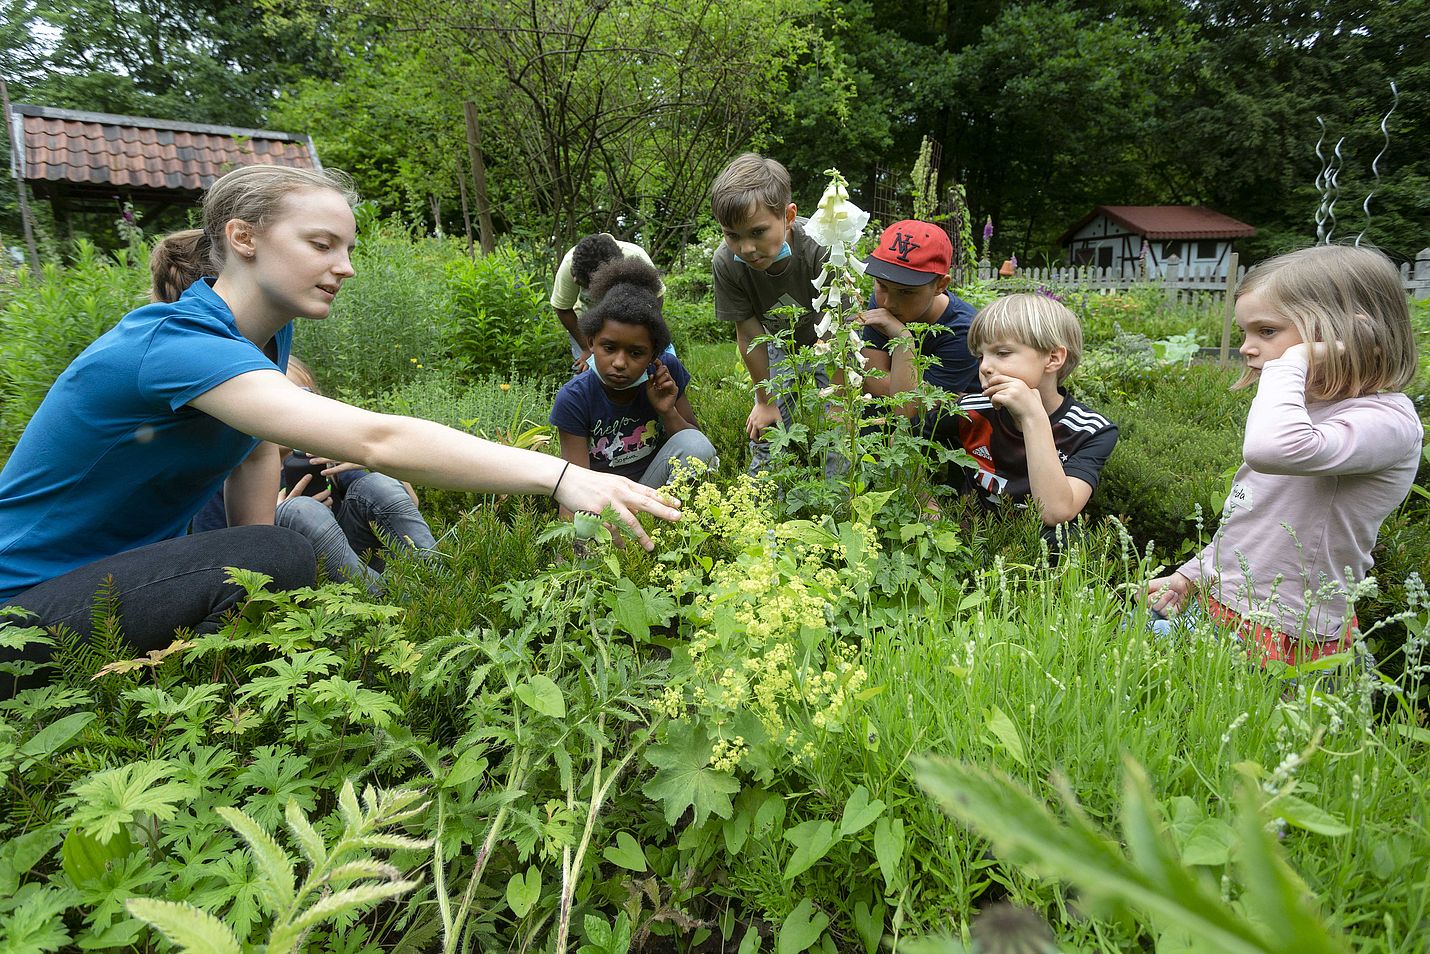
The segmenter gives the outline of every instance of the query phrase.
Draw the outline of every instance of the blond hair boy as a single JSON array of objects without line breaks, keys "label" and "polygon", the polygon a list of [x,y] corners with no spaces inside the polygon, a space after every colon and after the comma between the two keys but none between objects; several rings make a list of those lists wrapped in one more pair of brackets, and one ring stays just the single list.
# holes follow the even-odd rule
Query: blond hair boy
[{"label": "blond hair boy", "polygon": [[931,426],[931,436],[951,446],[960,446],[977,461],[977,470],[961,468],[962,488],[990,506],[1005,498],[1037,506],[1046,527],[1073,520],[1084,508],[1117,441],[1117,426],[1068,395],[1062,385],[1081,359],[1082,333],[1076,316],[1054,298],[1040,294],[1017,294],[998,299],[977,314],[968,332],[968,348],[980,358],[979,377],[983,390],[966,395],[958,404],[968,416],[941,415]]}]

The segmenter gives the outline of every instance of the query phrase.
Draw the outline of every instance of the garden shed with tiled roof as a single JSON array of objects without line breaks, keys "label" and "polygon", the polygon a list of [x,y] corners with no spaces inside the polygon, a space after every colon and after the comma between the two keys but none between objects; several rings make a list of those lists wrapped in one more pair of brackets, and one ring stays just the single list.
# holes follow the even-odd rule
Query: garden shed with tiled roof
[{"label": "garden shed with tiled roof", "polygon": [[1069,264],[1092,266],[1130,277],[1139,276],[1145,267],[1147,277],[1162,277],[1170,266],[1184,275],[1224,277],[1234,240],[1255,235],[1255,227],[1204,206],[1159,205],[1155,206],[1104,205],[1095,208],[1060,236],[1059,243],[1066,249]]},{"label": "garden shed with tiled roof", "polygon": [[154,214],[173,204],[191,205],[214,180],[233,168],[259,163],[320,169],[317,152],[307,135],[59,109],[18,103],[11,106],[10,127],[12,170],[36,197],[50,200],[57,222],[64,222],[72,212],[95,211],[117,213],[126,201]]}]

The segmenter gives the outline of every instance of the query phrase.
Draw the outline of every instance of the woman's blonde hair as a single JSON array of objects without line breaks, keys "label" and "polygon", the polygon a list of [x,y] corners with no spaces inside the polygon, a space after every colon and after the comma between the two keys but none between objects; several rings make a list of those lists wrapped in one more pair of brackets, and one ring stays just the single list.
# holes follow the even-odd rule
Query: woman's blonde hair
[{"label": "woman's blonde hair", "polygon": [[1054,298],[1038,293],[1018,293],[999,298],[981,310],[974,318],[967,336],[968,350],[976,355],[986,346],[1012,341],[1048,354],[1058,347],[1066,348],[1066,359],[1056,375],[1060,385],[1078,365],[1083,347],[1082,329],[1076,315]]},{"label": "woman's blonde hair", "polygon": [[[1263,304],[1291,323],[1304,342],[1344,343],[1344,349],[1332,347],[1325,355],[1308,355],[1307,396],[1316,400],[1331,400],[1408,387],[1417,372],[1418,358],[1406,295],[1396,266],[1381,252],[1373,248],[1331,245],[1307,248],[1274,257],[1250,270],[1236,291],[1237,301],[1255,293]],[[1234,387],[1244,387],[1256,378],[1249,368]]]},{"label": "woman's blonde hair", "polygon": [[186,230],[170,235],[156,245],[150,256],[151,296],[155,301],[175,302],[193,282],[207,275],[217,275],[224,266],[226,249],[225,228],[229,221],[237,219],[247,223],[260,232],[278,216],[288,195],[310,189],[326,189],[338,192],[352,206],[358,198],[350,178],[344,173],[334,170],[318,170],[262,164],[238,168],[217,179],[205,194],[202,206],[202,228]]}]

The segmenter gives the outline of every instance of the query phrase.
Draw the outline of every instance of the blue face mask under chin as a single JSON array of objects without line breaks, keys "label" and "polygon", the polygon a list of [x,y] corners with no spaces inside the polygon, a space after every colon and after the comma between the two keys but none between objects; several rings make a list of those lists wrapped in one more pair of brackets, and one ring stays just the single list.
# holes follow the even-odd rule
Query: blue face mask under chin
[{"label": "blue face mask under chin", "polygon": [[[792,255],[792,251],[788,241],[785,241],[780,250],[773,258],[770,263],[772,265],[788,258]],[[737,254],[733,256],[736,261],[744,264],[748,264],[741,258]]]},{"label": "blue face mask under chin", "polygon": [[631,383],[622,387],[614,385],[609,382],[602,376],[597,368],[594,354],[588,355],[586,363],[589,370],[596,374],[604,385],[615,390],[629,390],[637,387],[645,383],[649,378],[649,370],[644,371],[638,379]]}]

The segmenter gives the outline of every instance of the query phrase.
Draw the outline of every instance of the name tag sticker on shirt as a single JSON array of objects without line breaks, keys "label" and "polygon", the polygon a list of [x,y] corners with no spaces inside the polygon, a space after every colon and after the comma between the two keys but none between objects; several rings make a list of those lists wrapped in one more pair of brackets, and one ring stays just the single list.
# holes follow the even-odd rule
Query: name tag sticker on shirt
[{"label": "name tag sticker on shirt", "polygon": [[1236,482],[1232,487],[1226,505],[1228,510],[1243,509],[1249,512],[1254,510],[1252,493],[1251,488],[1240,482]]}]

